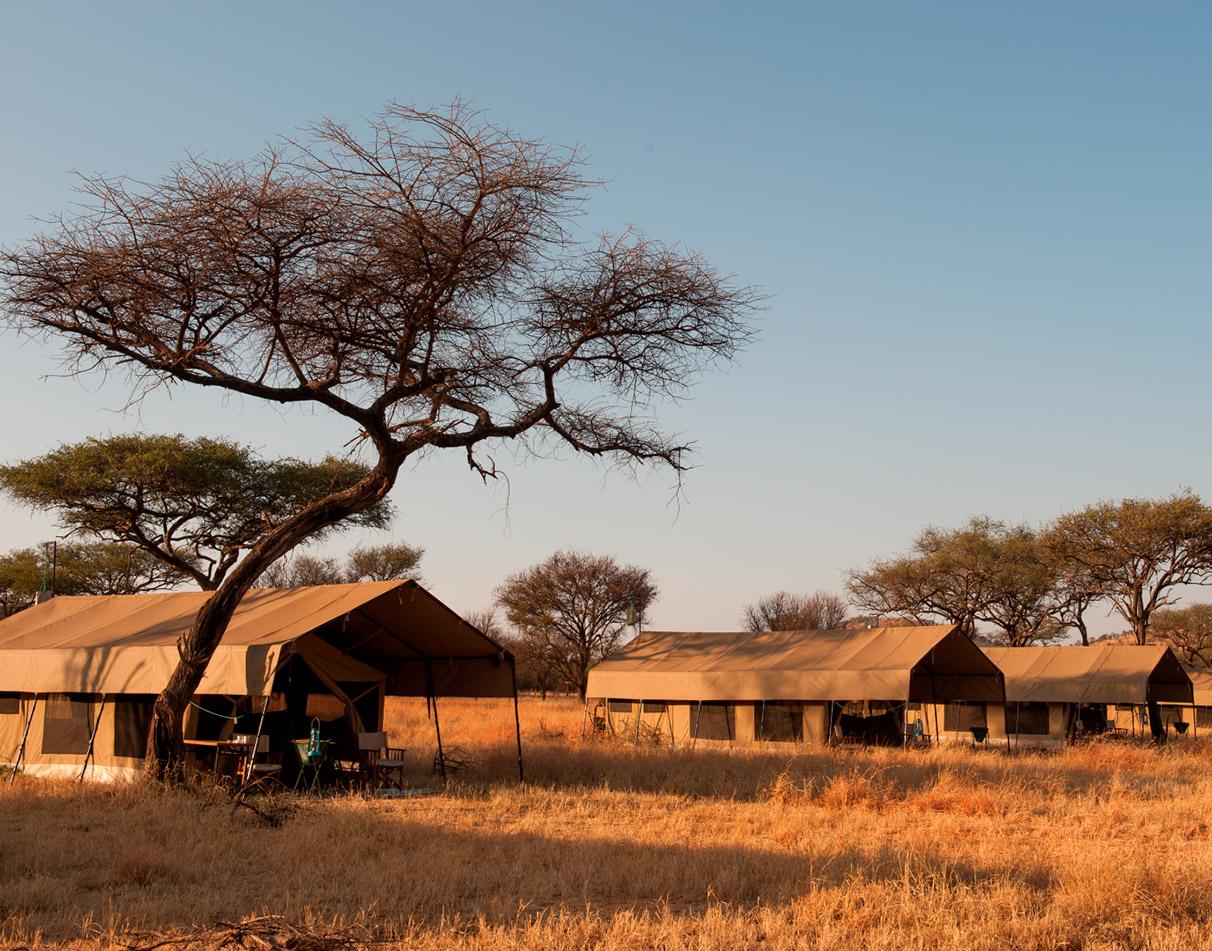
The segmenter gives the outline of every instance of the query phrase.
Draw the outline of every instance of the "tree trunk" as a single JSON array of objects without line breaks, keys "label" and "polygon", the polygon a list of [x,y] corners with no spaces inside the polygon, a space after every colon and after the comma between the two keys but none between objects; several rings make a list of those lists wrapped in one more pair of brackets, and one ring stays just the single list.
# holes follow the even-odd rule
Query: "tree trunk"
[{"label": "tree trunk", "polygon": [[144,769],[145,781],[172,782],[182,777],[184,758],[183,727],[184,712],[199,685],[209,663],[242,599],[266,568],[316,532],[370,507],[382,499],[393,485],[402,460],[388,462],[381,458],[379,464],[355,486],[314,503],[267,534],[231,571],[199,611],[190,629],[178,643],[179,661],[168,683],[154,703]]}]

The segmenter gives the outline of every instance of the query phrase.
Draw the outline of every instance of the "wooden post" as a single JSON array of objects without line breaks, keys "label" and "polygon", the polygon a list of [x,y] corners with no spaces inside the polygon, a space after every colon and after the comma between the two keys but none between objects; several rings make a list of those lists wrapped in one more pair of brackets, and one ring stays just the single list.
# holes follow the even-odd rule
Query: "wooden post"
[{"label": "wooden post", "polygon": [[91,731],[83,765],[81,773],[77,781],[83,782],[90,762],[93,758],[95,739],[103,713],[106,701],[106,694],[102,692],[96,718]]},{"label": "wooden post", "polygon": [[515,733],[519,784],[524,782],[522,747],[520,733],[520,720],[516,679],[516,663],[512,656],[510,660],[514,710],[515,716]]},{"label": "wooden post", "polygon": [[39,695],[36,692],[33,696],[33,701],[24,728],[20,745],[9,775],[9,784],[13,783],[23,761],[26,749],[28,737],[39,699]]}]

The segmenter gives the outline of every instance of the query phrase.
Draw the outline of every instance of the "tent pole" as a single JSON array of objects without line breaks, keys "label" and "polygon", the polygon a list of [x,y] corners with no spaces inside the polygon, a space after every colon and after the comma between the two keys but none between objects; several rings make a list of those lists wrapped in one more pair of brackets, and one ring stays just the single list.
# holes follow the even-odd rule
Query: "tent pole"
[{"label": "tent pole", "polygon": [[[253,741],[252,748],[245,767],[244,781],[247,782],[251,777],[257,749],[263,730],[264,721],[271,696],[271,692],[266,692],[264,699],[256,733]],[[216,761],[216,771],[219,765]]]},{"label": "tent pole", "polygon": [[39,699],[39,695],[35,692],[28,717],[25,724],[19,749],[9,776],[9,784],[15,782],[16,775],[24,759],[28,737]]},{"label": "tent pole", "polygon": [[[512,689],[515,718],[515,735],[517,750],[518,776],[520,784],[524,782],[522,749],[520,733],[520,726],[519,705],[516,678],[516,662],[511,654],[510,660]],[[586,699],[586,711],[587,709],[587,697]],[[583,727],[582,729],[582,740],[583,738]]]},{"label": "tent pole", "polygon": [[1003,722],[1003,729],[1006,734],[1007,753],[1011,751],[1009,731],[1005,729],[1008,719],[1008,706],[1005,682],[1004,673],[1000,678],[1002,690]]},{"label": "tent pole", "polygon": [[[586,696],[583,703],[583,716],[580,734],[580,742],[583,744],[586,734],[586,726],[588,722],[589,713],[588,710],[588,696]],[[516,694],[516,687],[515,689],[515,696]]]},{"label": "tent pole", "polygon": [[426,659],[427,687],[427,697],[432,699],[433,718],[438,748],[438,761],[443,784],[447,781],[444,753],[441,736],[437,705],[432,676],[432,667],[428,659]]},{"label": "tent pole", "polygon": [[699,724],[701,718],[702,700],[698,701],[696,717],[694,719],[694,726],[692,736],[692,749],[696,747]]},{"label": "tent pole", "polygon": [[85,757],[84,764],[77,782],[83,782],[90,762],[93,758],[95,739],[98,730],[105,706],[107,694],[102,693],[96,717],[90,735]]},{"label": "tent pole", "polygon": [[635,726],[633,738],[633,747],[638,745],[640,734],[643,711],[643,706],[644,702],[642,699],[638,701],[638,708],[635,712]]}]

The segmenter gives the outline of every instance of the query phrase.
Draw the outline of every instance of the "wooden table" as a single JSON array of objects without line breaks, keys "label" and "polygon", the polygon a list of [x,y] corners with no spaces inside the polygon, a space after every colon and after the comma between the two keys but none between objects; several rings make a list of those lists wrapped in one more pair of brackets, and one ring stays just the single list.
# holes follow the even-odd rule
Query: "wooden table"
[{"label": "wooden table", "polygon": [[213,750],[213,768],[215,772],[219,772],[219,756],[224,755],[231,755],[238,758],[237,768],[234,774],[242,776],[247,758],[252,748],[252,744],[244,741],[195,739],[184,739],[184,744],[187,748],[192,747],[200,751]]}]

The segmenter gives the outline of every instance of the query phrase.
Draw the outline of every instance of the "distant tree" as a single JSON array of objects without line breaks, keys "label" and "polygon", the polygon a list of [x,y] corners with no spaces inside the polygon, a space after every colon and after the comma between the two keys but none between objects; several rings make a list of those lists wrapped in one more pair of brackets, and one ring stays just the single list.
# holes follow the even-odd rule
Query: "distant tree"
[{"label": "distant tree", "polygon": [[998,559],[996,536],[1005,526],[986,517],[976,517],[960,529],[948,530],[931,527],[924,530],[914,540],[910,554],[872,563],[867,569],[849,572],[847,585],[851,598],[856,605],[876,615],[906,616],[920,623],[941,620],[958,625],[968,636],[975,633],[978,616],[988,608]]},{"label": "distant tree", "polygon": [[765,631],[832,630],[842,628],[847,619],[847,604],[843,598],[822,590],[811,594],[796,594],[785,591],[778,591],[746,606],[741,620],[744,630],[755,633]]},{"label": "distant tree", "polygon": [[1059,619],[1057,576],[1050,563],[1044,558],[1036,532],[1027,525],[1010,525],[981,515],[958,529],[927,528],[918,535],[909,554],[873,563],[867,569],[850,572],[847,587],[854,603],[877,616],[907,617],[918,623],[939,622],[954,623],[968,636],[976,636],[978,622],[990,623],[997,629],[987,637],[995,642],[1018,646],[1048,642],[1062,635],[1066,625]]},{"label": "distant tree", "polygon": [[501,625],[495,605],[482,609],[465,613],[463,616],[466,621],[485,635],[499,643],[508,639],[508,635]]},{"label": "distant tree", "polygon": [[618,646],[626,633],[630,611],[641,624],[644,614],[657,597],[657,590],[646,568],[620,565],[613,558],[563,550],[542,563],[510,577],[497,590],[497,604],[503,609],[519,640],[527,641],[531,655],[547,659],[562,682],[585,698],[589,669]]},{"label": "distant tree", "polygon": [[345,573],[347,581],[383,581],[407,579],[421,580],[419,565],[424,553],[424,548],[398,543],[373,546],[359,546],[347,556]]},{"label": "distant tree", "polygon": [[257,583],[262,587],[283,588],[374,581],[420,579],[419,564],[424,550],[420,548],[400,543],[377,546],[361,546],[354,549],[342,562],[336,558],[299,553],[290,555],[272,564],[262,575]]},{"label": "distant tree", "polygon": [[1086,618],[1087,613],[1092,606],[1102,600],[1100,586],[1091,576],[1087,567],[1066,553],[1066,546],[1053,547],[1051,531],[1046,528],[1039,539],[1039,556],[1048,566],[1053,576],[1053,589],[1050,600],[1050,611],[1053,618],[1061,628],[1071,628],[1077,631],[1083,645],[1089,645],[1090,639]]},{"label": "distant tree", "polygon": [[1066,631],[1066,625],[1059,620],[1057,575],[1052,566],[1042,555],[1037,533],[1026,525],[1006,526],[1000,523],[988,523],[989,539],[994,556],[993,567],[987,582],[985,603],[976,611],[976,619],[994,625],[995,631],[985,636],[992,642],[1017,647],[1047,643],[1057,639]]},{"label": "distant tree", "polygon": [[250,162],[186,161],[158,182],[146,185],[111,179],[84,180],[84,202],[25,247],[0,253],[0,316],[15,330],[60,339],[77,368],[126,369],[142,393],[174,380],[274,404],[322,407],[347,420],[372,462],[365,475],[351,486],[338,487],[270,526],[230,570],[181,640],[178,665],[153,709],[147,776],[175,779],[183,761],[182,716],[241,598],[271,564],[306,540],[385,499],[406,462],[436,451],[456,451],[484,479],[496,475],[491,449],[509,443],[548,453],[562,447],[624,465],[658,465],[685,472],[689,446],[661,431],[652,418],[659,402],[686,393],[702,371],[731,358],[748,337],[747,319],[760,296],[711,269],[697,256],[628,231],[584,246],[571,240],[568,226],[588,187],[575,157],[492,125],[459,104],[441,112],[390,105],[363,136],[327,120],[302,140],[286,141]]},{"label": "distant tree", "polygon": [[[316,500],[354,485],[369,473],[364,465],[331,457],[314,464],[290,458],[267,460],[259,458],[250,447],[216,438],[190,439],[180,435],[120,435],[63,445],[42,456],[0,467],[0,491],[34,508],[53,512],[68,534],[138,547],[180,576],[206,590],[216,590],[233,566],[268,531],[291,517]],[[339,527],[362,526],[382,529],[392,515],[386,500],[316,533],[315,539]]]},{"label": "distant tree", "polygon": [[1212,604],[1200,603],[1180,609],[1160,609],[1153,615],[1150,626],[1152,640],[1168,642],[1187,665],[1205,667],[1212,666]]},{"label": "distant tree", "polygon": [[[53,570],[54,593],[60,595],[95,595],[130,594],[169,589],[181,583],[180,576],[142,550],[131,546],[99,543],[85,544],[59,543],[55,558],[57,565]],[[7,617],[33,604],[39,591],[50,586],[52,578],[51,555],[47,549],[26,548],[11,551],[0,556],[0,617]]]},{"label": "distant tree", "polygon": [[1206,585],[1212,577],[1212,511],[1195,493],[1185,491],[1163,499],[1125,499],[1119,502],[1102,502],[1058,518],[1046,531],[1047,545],[1054,555],[1074,566],[1129,625],[1137,644],[1148,644],[1150,622],[1155,612],[1175,602],[1178,585]]}]

